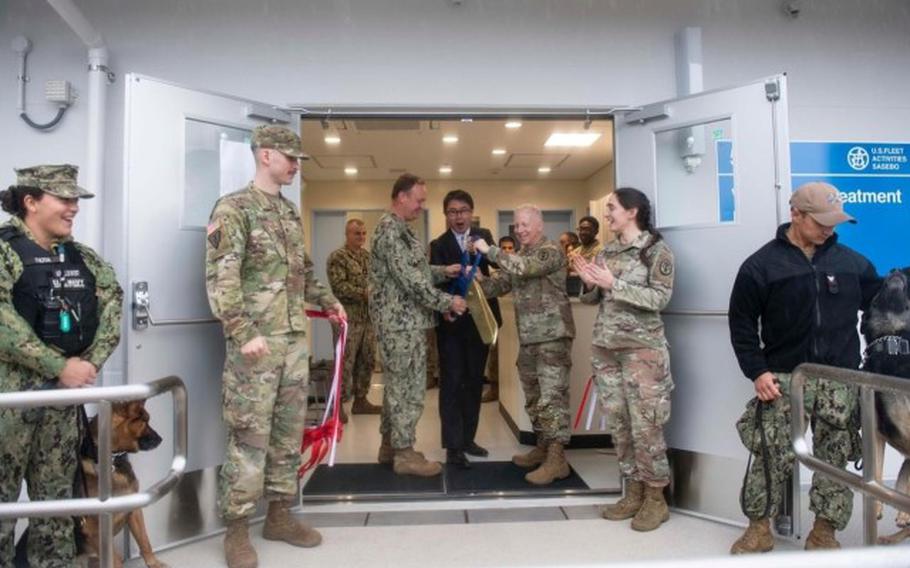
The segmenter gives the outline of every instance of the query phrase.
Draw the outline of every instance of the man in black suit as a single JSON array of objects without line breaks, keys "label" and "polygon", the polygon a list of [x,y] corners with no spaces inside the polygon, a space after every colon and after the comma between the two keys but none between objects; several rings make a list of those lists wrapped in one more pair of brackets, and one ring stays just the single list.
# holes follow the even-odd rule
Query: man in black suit
[{"label": "man in black suit", "polygon": [[[440,365],[439,411],[441,419],[443,447],[447,448],[447,462],[466,468],[471,467],[466,455],[486,457],[489,452],[474,441],[479,419],[484,373],[488,352],[469,313],[455,318],[447,314],[441,319],[437,328],[437,341]],[[453,190],[445,196],[443,206],[448,229],[431,243],[431,265],[449,265],[463,262],[466,251],[468,266],[472,266],[476,258],[471,238],[479,237],[493,243],[491,232],[486,229],[472,227],[474,203],[470,194],[462,190]],[[498,302],[490,299],[490,307],[499,326],[502,322]],[[489,275],[489,265],[486,258],[482,256],[477,269],[484,275]],[[448,292],[452,282],[439,286]]]}]

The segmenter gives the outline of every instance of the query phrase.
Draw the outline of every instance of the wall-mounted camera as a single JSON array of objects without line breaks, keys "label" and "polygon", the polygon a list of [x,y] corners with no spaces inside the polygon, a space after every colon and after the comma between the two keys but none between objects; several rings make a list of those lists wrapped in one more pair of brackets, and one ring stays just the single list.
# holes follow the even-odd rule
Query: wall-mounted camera
[{"label": "wall-mounted camera", "polygon": [[784,0],[782,3],[782,9],[786,15],[790,17],[795,19],[800,15],[801,11],[801,2],[798,0]]}]

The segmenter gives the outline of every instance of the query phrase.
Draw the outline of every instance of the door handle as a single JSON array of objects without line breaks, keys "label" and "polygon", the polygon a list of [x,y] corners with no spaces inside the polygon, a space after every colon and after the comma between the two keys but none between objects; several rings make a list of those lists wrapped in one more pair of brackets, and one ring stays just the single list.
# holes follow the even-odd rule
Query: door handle
[{"label": "door handle", "polygon": [[152,315],[149,287],[147,281],[138,281],[133,283],[132,288],[132,326],[134,330],[144,330],[151,326],[157,327],[166,326],[207,324],[214,323],[219,323],[219,320],[213,317],[201,318],[192,318],[161,320],[154,319]]}]

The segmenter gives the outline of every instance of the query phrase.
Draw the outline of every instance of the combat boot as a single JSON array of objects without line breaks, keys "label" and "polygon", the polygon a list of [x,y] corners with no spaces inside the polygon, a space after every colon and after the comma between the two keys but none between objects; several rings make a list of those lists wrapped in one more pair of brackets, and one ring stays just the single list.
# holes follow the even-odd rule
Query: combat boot
[{"label": "combat boot", "polygon": [[570,468],[568,463],[565,458],[563,446],[560,442],[551,442],[547,447],[545,460],[539,467],[525,476],[526,481],[535,485],[547,485],[558,479],[564,479],[570,475]]},{"label": "combat boot", "polygon": [[669,510],[665,500],[663,487],[654,487],[646,485],[644,489],[644,496],[643,503],[639,511],[635,515],[631,523],[631,528],[636,531],[645,532],[657,529],[661,524],[669,519]]},{"label": "combat boot", "polygon": [[517,454],[512,457],[512,462],[516,465],[523,468],[535,468],[544,462],[547,454],[546,449],[546,441],[538,434],[536,447],[529,452],[522,454]]},{"label": "combat boot", "polygon": [[616,503],[604,507],[602,511],[602,517],[608,520],[624,520],[634,517],[642,507],[644,499],[644,483],[640,481],[631,479],[627,479],[626,484],[626,495]]},{"label": "combat boot", "polygon": [[258,568],[258,562],[257,554],[250,541],[248,527],[248,519],[245,517],[228,521],[224,542],[224,552],[226,561],[228,568]]},{"label": "combat boot", "polygon": [[774,541],[770,526],[770,519],[766,517],[758,520],[750,520],[749,525],[742,536],[732,545],[730,553],[734,555],[752,553],[761,553],[771,551],[774,547]]},{"label": "combat boot", "polygon": [[394,450],[391,445],[389,433],[382,435],[382,440],[377,459],[379,464],[383,464],[385,465],[393,463],[394,454]]},{"label": "combat boot", "polygon": [[841,544],[835,539],[835,530],[831,523],[826,519],[816,516],[813,527],[806,539],[805,546],[805,550],[841,549]]},{"label": "combat boot", "polygon": [[399,475],[414,475],[422,477],[432,477],[441,474],[442,470],[442,465],[438,462],[429,462],[421,453],[414,451],[412,447],[394,450],[393,467],[394,472]]},{"label": "combat boot", "polygon": [[305,523],[296,519],[290,512],[288,502],[281,499],[269,501],[268,510],[262,533],[263,538],[267,540],[282,541],[295,546],[308,548],[317,546],[323,541],[320,533]]},{"label": "combat boot", "polygon": [[382,407],[377,405],[370,403],[366,397],[359,397],[354,399],[351,409],[351,414],[357,415],[358,414],[381,414]]}]

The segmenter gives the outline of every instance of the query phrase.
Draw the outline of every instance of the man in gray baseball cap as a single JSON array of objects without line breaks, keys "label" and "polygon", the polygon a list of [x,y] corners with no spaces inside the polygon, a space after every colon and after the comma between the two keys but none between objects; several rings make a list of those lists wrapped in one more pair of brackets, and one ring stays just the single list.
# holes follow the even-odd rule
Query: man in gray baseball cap
[{"label": "man in gray baseball cap", "polygon": [[302,151],[302,145],[300,137],[291,130],[283,126],[269,125],[262,125],[255,128],[252,133],[251,146],[253,150],[261,148],[268,149],[274,149],[281,152],[287,156],[294,157],[304,160],[309,160],[310,158],[307,154]]},{"label": "man in gray baseball cap", "polygon": [[[740,506],[750,525],[730,549],[733,554],[767,552],[775,546],[769,518],[778,515],[788,477],[795,464],[789,439],[791,426],[790,387],[793,370],[802,363],[814,363],[856,370],[861,362],[860,339],[857,330],[858,312],[866,310],[881,284],[876,269],[863,255],[838,242],[835,226],[856,220],[844,211],[839,191],[831,185],[817,180],[798,187],[790,199],[791,222],[779,226],[776,237],[745,260],[739,270],[732,289],[728,313],[731,343],[744,377],[751,381],[758,401],[750,403],[737,425],[741,439],[754,458],[743,482]],[[815,457],[842,470],[855,455],[858,430],[852,419],[857,403],[857,390],[850,386],[811,377],[804,390],[813,433]],[[841,548],[835,532],[844,530],[852,514],[853,495],[849,488],[830,478],[814,474],[809,495],[809,509],[816,517],[804,544],[807,550]],[[760,422],[756,423],[758,408],[762,411]]]}]

